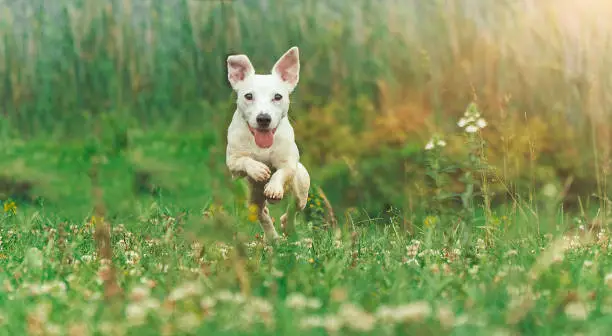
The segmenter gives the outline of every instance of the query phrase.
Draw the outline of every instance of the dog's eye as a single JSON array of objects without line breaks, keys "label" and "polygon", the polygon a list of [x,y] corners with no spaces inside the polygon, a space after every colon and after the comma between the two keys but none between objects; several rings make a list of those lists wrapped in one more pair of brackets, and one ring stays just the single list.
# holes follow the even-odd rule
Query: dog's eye
[{"label": "dog's eye", "polygon": [[281,99],[283,98],[282,95],[278,94],[277,94],[274,95],[274,100],[277,101],[283,100]]},{"label": "dog's eye", "polygon": [[253,99],[253,95],[252,93],[248,93],[244,95],[244,97],[245,99],[250,101],[251,100]]}]

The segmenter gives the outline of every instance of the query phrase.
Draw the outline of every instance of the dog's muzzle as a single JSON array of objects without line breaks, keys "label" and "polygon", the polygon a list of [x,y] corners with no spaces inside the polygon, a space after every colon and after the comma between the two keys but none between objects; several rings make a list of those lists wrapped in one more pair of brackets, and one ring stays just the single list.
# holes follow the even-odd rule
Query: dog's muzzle
[{"label": "dog's muzzle", "polygon": [[254,128],[248,125],[250,131],[254,137],[255,142],[258,147],[263,148],[268,148],[272,146],[274,141],[274,135],[276,131],[276,128],[272,129],[268,129]]}]

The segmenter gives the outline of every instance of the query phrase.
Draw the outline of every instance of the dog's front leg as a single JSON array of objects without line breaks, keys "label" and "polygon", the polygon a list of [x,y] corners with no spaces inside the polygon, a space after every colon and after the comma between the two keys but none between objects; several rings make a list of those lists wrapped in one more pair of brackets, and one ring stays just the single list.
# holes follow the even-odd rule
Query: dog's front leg
[{"label": "dog's front leg", "polygon": [[262,182],[267,181],[270,177],[271,172],[269,167],[265,164],[247,156],[236,157],[236,156],[229,155],[227,159],[227,164],[228,168],[233,176],[241,177],[245,175],[249,176],[253,180],[258,182]]},{"label": "dog's front leg", "polygon": [[283,198],[285,186],[288,182],[292,181],[294,177],[297,165],[297,161],[289,160],[285,160],[272,175],[269,181],[266,185],[264,189],[264,194],[268,199],[275,200],[279,200]]}]

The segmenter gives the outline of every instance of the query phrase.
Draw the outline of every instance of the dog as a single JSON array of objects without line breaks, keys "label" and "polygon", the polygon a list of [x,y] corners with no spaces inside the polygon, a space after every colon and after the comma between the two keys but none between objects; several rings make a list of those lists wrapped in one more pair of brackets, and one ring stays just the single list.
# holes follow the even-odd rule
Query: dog
[{"label": "dog", "polygon": [[[300,154],[294,138],[294,131],[288,118],[288,112],[290,103],[289,96],[298,84],[300,67],[298,48],[294,46],[282,55],[273,67],[270,74],[255,74],[255,69],[245,54],[227,56],[228,80],[233,90],[237,95],[236,108],[227,132],[226,164],[233,178],[247,177],[250,187],[250,204],[257,206],[257,215],[266,240],[275,241],[280,237],[275,229],[267,206],[268,202],[275,203],[283,198],[288,190],[295,198],[298,212],[306,207],[310,185],[310,177],[308,171],[300,161]],[[286,226],[288,213],[281,215],[281,226]]]}]

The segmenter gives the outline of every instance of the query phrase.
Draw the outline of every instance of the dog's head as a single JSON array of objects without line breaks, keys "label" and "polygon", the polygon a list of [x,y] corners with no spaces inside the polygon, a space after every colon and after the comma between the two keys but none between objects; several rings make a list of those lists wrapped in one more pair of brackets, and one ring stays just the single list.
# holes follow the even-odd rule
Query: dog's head
[{"label": "dog's head", "polygon": [[255,74],[255,69],[246,55],[232,55],[227,58],[228,79],[232,87],[237,94],[237,109],[249,128],[255,139],[256,144],[260,147],[265,148],[272,146],[274,139],[274,134],[281,120],[287,116],[289,105],[289,95],[295,88],[299,80],[299,51],[297,47],[292,47],[275,63],[270,74],[264,75]]}]

